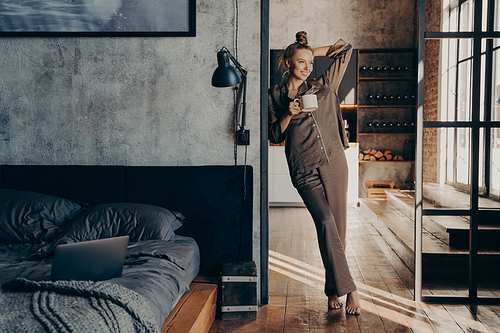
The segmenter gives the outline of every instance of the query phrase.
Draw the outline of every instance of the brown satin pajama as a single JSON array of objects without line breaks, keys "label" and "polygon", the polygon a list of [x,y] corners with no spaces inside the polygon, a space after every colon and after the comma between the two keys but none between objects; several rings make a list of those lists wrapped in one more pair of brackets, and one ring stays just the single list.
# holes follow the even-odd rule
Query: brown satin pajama
[{"label": "brown satin pajama", "polygon": [[348,169],[344,151],[349,145],[344,131],[342,114],[337,91],[349,62],[352,52],[352,46],[341,39],[328,48],[327,54],[333,61],[329,68],[318,78],[304,81],[300,87],[297,96],[308,94],[316,94],[318,101],[318,110],[311,112],[302,112],[292,117],[285,131],[282,132],[281,120],[289,111],[289,103],[293,101],[289,96],[288,84],[279,84],[269,88],[269,138],[272,143],[286,142],[285,151],[292,182],[297,189],[313,218],[316,227],[321,255],[326,272],[325,292],[327,296],[341,296],[357,289],[351,277],[344,252],[346,229]]},{"label": "brown satin pajama", "polygon": [[330,296],[336,295],[341,296],[356,290],[356,286],[350,274],[344,250],[345,246],[347,211],[347,194],[348,168],[345,154],[341,154],[328,164],[298,175],[292,181],[301,196],[315,223],[321,255],[326,272],[325,295]]}]

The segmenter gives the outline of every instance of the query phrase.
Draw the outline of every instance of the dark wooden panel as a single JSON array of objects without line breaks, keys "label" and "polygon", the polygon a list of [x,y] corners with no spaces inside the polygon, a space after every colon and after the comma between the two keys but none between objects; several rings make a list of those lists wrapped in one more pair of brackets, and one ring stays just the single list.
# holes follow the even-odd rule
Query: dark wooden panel
[{"label": "dark wooden panel", "polygon": [[128,202],[147,203],[164,207],[181,212],[186,218],[185,224],[176,233],[194,238],[200,247],[201,259],[200,275],[211,276],[220,276],[222,263],[229,262],[251,260],[252,254],[252,196],[253,168],[247,165],[246,180],[246,199],[243,207],[243,188],[244,166],[197,166],[195,167],[141,167],[129,168],[127,173],[128,193]]},{"label": "dark wooden panel", "polygon": [[126,186],[125,181],[126,167],[116,166],[55,166],[43,165],[39,166],[29,165],[10,165],[8,166],[1,166],[1,187],[9,189],[29,191],[48,194],[92,205],[103,203],[116,202],[126,202]]}]

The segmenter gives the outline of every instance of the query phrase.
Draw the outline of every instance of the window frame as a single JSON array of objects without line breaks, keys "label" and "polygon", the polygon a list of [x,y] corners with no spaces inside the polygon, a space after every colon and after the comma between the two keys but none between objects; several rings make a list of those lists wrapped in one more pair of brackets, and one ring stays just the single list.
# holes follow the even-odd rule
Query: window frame
[{"label": "window frame", "polygon": [[[449,116],[450,104],[448,96],[443,96],[442,87],[440,84],[440,98],[447,98],[446,104],[441,111],[445,114],[440,114],[441,119],[447,121],[470,121],[472,114],[471,98],[472,86],[466,93],[468,115],[461,117],[459,113],[460,107],[459,100],[465,92],[460,90],[461,79],[465,68],[468,76],[466,85],[471,86],[472,72],[472,39],[457,39],[454,43],[440,44],[446,46],[448,52],[442,52],[441,61],[445,61],[447,67],[446,72],[448,84],[444,86],[449,87],[450,69],[455,69],[454,76],[455,100],[452,104],[453,111],[453,119]],[[446,164],[444,168],[444,183],[463,191],[468,191],[470,184],[470,174],[468,173],[466,182],[461,180],[459,173],[460,159],[464,158],[467,168],[470,163],[470,148],[466,156],[460,154],[459,150],[462,128],[455,128],[446,130],[452,132],[452,144],[449,132],[442,136],[443,140],[438,147],[440,153],[447,157],[442,159]],[[482,83],[484,87],[481,97],[483,100],[481,104],[483,113],[482,120],[491,121],[491,110],[492,106],[491,102],[492,84],[494,52],[500,48],[500,42],[497,47],[493,47],[493,39],[487,39],[485,47],[480,56],[485,57],[481,64],[486,64],[481,71]],[[474,15],[464,15],[463,11],[466,5],[473,9],[474,0],[455,0],[450,2],[447,12],[442,15],[446,15],[447,30],[459,30],[459,32],[471,32],[470,28],[473,24]],[[482,136],[483,148],[482,160],[484,167],[481,171],[480,187],[479,191],[481,195],[500,201],[500,187],[498,196],[489,190],[494,187],[491,181],[493,171],[490,164],[492,152],[486,147],[491,147],[491,128],[486,128]],[[495,22],[484,15],[484,11],[488,12],[492,8],[483,8],[482,27],[486,26],[489,31],[493,31]],[[463,47],[468,44],[468,55],[462,56]],[[493,6],[500,6],[492,1],[484,0]],[[455,52],[450,52],[452,46],[456,47]],[[464,22],[464,17],[473,21]],[[452,152],[447,151],[451,146]],[[449,175],[450,169],[453,174]]]},{"label": "window frame", "polygon": [[[486,45],[493,45],[493,39],[500,39],[500,31],[495,31],[493,24],[489,24],[486,31],[482,30],[483,1],[487,3],[487,15],[496,19],[494,10],[500,0],[486,0],[474,1],[474,15],[473,32],[425,32],[426,8],[426,0],[418,0],[418,36],[417,40],[418,72],[418,91],[417,96],[415,170],[415,232],[414,237],[415,273],[415,301],[448,303],[500,304],[500,297],[482,296],[478,294],[478,270],[479,266],[478,243],[479,221],[481,217],[500,219],[500,209],[479,207],[479,188],[480,152],[481,136],[486,132],[490,132],[492,128],[500,128],[500,121],[481,120],[481,103],[487,103],[485,110],[491,109],[491,90],[492,72],[489,81],[490,87],[485,89],[486,100],[481,97],[481,82],[482,40],[492,40]],[[472,96],[471,121],[424,121],[425,67],[425,43],[427,39],[445,40],[450,39],[473,39],[472,82],[471,80]],[[464,209],[444,208],[440,207],[427,209],[423,208],[423,166],[424,132],[425,128],[469,128],[471,132],[470,183],[469,188],[470,206]],[[468,216],[470,221],[469,238],[469,264],[468,269],[469,281],[468,296],[452,296],[442,295],[422,296],[422,281],[423,271],[422,262],[423,220],[425,216]]]}]

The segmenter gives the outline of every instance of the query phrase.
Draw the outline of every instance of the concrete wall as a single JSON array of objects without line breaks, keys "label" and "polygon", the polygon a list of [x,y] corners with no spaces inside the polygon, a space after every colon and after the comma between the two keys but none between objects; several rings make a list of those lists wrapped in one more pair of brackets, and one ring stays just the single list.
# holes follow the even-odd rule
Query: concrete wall
[{"label": "concrete wall", "polygon": [[415,20],[416,16],[416,0],[364,0],[342,1],[320,0],[312,2],[306,2],[299,0],[270,0],[270,49],[281,49],[293,42],[297,31],[304,30],[308,32],[309,41],[312,46],[330,45],[341,38],[352,44],[354,48],[407,48],[416,46]]},{"label": "concrete wall", "polygon": [[[0,164],[149,165],[234,165],[234,136],[233,91],[229,88],[220,89],[211,86],[211,76],[217,65],[216,52],[224,45],[235,52],[235,6],[233,1],[197,0],[197,37],[178,38],[0,38]],[[259,262],[260,212],[260,9],[260,0],[239,1],[238,60],[249,70],[247,118],[247,126],[251,132],[251,144],[248,149],[248,163],[254,167],[254,259]],[[238,150],[238,165],[244,162],[243,145]]]}]

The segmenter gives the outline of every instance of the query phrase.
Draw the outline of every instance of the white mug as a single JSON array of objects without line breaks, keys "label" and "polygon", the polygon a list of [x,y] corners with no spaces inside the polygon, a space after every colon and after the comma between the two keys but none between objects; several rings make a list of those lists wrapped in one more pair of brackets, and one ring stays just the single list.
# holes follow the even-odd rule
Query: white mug
[{"label": "white mug", "polygon": [[303,112],[308,112],[316,110],[318,108],[317,97],[315,94],[307,94],[295,99],[294,102],[299,102],[300,106],[301,107]]}]

